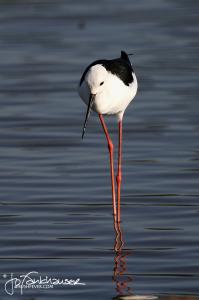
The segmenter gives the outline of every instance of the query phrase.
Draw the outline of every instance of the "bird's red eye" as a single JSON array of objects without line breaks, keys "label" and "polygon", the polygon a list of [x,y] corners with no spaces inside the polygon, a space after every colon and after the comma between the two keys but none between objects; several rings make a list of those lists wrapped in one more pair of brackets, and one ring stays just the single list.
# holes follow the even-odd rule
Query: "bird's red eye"
[{"label": "bird's red eye", "polygon": [[100,86],[104,84],[104,81],[100,83]]}]

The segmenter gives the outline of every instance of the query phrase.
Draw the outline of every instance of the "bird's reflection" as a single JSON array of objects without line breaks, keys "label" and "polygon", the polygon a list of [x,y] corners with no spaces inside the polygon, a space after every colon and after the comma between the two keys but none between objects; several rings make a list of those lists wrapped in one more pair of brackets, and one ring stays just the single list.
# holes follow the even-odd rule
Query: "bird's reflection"
[{"label": "bird's reflection", "polygon": [[130,251],[125,250],[124,246],[124,242],[122,229],[119,221],[118,223],[114,224],[115,232],[115,243],[114,247],[115,253],[114,261],[113,278],[114,283],[115,281],[117,295],[112,299],[120,299],[122,295],[123,296],[129,296],[133,294],[132,287],[131,289],[130,285],[132,281],[132,276],[128,275],[127,274],[127,265],[126,260],[127,256],[131,254]]},{"label": "bird's reflection", "polygon": [[123,247],[125,246],[122,229],[120,223],[114,223],[115,232],[115,242],[114,246],[115,254],[114,260],[113,277],[112,277],[114,282],[116,291],[116,296],[112,299],[115,300],[170,300],[199,300],[199,297],[193,296],[164,295],[159,296],[149,295],[134,295],[131,285],[133,279],[132,275],[129,275],[127,269],[127,257],[133,253]]}]

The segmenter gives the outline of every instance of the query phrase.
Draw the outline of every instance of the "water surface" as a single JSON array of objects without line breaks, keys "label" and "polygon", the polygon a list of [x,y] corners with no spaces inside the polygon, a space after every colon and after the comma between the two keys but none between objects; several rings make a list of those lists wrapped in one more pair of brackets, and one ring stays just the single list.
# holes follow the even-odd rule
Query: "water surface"
[{"label": "water surface", "polygon": [[[0,4],[0,179],[0,215],[1,245],[0,249],[1,269],[0,288],[1,299],[57,299],[111,299],[122,295],[153,295],[165,299],[180,299],[179,295],[196,300],[199,294],[199,239],[198,234],[199,218],[199,151],[198,56],[199,6],[197,1],[170,0],[108,1],[23,1],[0,1]],[[115,238],[113,229],[108,156],[105,138],[96,114],[92,113],[87,129],[85,140],[80,139],[86,108],[77,95],[76,87],[84,67],[94,59],[119,57],[121,49],[134,54],[131,59],[139,81],[139,91],[133,103],[125,113],[124,122],[122,206],[122,227],[125,245],[121,252],[115,253],[114,248]],[[11,273],[17,276],[36,270],[42,276],[65,278],[79,278],[87,285],[41,289],[25,289],[23,296],[17,289],[11,297],[4,290],[4,286]],[[111,117],[107,122],[114,142],[117,147],[117,123]],[[116,279],[113,272],[119,265],[121,269]]]}]

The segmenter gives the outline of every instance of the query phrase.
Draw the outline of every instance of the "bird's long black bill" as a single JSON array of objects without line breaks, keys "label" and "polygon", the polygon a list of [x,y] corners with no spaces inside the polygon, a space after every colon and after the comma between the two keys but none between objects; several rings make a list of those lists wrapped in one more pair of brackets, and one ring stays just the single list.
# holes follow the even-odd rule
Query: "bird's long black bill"
[{"label": "bird's long black bill", "polygon": [[88,120],[92,107],[94,100],[95,95],[91,94],[90,93],[89,101],[87,109],[86,116],[84,123],[82,135],[82,139],[83,139],[85,132],[86,127]]}]

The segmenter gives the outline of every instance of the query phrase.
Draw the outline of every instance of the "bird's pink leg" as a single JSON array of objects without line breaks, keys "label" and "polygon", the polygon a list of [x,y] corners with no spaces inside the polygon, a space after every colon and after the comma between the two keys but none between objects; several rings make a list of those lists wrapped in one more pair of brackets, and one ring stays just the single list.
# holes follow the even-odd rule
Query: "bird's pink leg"
[{"label": "bird's pink leg", "polygon": [[118,154],[118,171],[116,179],[117,183],[117,198],[118,196],[117,203],[117,220],[120,224],[121,219],[120,206],[120,200],[121,190],[122,172],[122,120],[120,120],[119,123],[119,137]]},{"label": "bird's pink leg", "polygon": [[101,122],[108,144],[108,146],[110,157],[110,168],[111,172],[112,190],[112,201],[113,209],[114,225],[116,232],[117,230],[117,214],[116,203],[115,186],[114,169],[113,155],[113,151],[114,147],[109,135],[108,130],[104,121],[102,114],[99,114],[99,118]]}]

